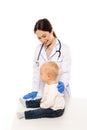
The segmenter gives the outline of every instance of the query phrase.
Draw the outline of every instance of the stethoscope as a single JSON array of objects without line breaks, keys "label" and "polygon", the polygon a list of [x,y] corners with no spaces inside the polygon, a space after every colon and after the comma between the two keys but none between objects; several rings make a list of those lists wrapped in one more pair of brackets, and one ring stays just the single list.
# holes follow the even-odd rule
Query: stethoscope
[{"label": "stethoscope", "polygon": [[[59,39],[58,38],[59,45],[59,49],[57,50],[56,51],[54,55],[57,53],[58,53],[58,60],[60,58],[61,54],[61,43]],[[39,60],[43,46],[45,45],[43,43],[38,54],[36,62],[37,66],[39,66]]]}]

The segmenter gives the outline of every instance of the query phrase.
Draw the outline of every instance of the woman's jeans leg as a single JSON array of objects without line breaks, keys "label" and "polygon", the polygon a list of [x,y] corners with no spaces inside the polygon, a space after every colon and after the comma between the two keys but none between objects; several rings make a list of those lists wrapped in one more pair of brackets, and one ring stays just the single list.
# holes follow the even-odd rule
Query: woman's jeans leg
[{"label": "woman's jeans leg", "polygon": [[62,115],[63,115],[64,111],[64,109],[60,109],[55,111],[49,108],[47,109],[40,108],[33,110],[25,111],[25,119],[32,119],[43,118],[47,117],[48,118],[58,117]]}]

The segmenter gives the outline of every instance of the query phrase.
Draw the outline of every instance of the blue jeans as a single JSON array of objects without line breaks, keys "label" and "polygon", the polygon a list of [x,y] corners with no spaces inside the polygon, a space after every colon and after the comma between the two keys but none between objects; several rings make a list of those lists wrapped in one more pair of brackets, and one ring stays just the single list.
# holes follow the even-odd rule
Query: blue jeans
[{"label": "blue jeans", "polygon": [[49,108],[45,109],[44,108],[40,108],[40,103],[41,99],[36,99],[38,100],[34,100],[26,101],[26,107],[29,108],[38,108],[34,110],[25,111],[24,114],[25,112],[25,119],[32,119],[43,118],[47,118],[45,117],[50,118],[58,117],[62,115],[63,115],[64,111],[64,109],[54,110]]}]

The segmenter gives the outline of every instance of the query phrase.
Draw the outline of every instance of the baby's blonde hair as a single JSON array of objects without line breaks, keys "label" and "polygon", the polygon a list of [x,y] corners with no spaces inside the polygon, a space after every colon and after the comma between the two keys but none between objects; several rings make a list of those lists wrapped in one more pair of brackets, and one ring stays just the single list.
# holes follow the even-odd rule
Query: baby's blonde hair
[{"label": "baby's blonde hair", "polygon": [[51,74],[54,79],[57,78],[58,74],[59,76],[59,67],[56,62],[52,61],[47,62],[43,63],[40,67],[42,69],[44,69],[45,73],[50,74]]}]

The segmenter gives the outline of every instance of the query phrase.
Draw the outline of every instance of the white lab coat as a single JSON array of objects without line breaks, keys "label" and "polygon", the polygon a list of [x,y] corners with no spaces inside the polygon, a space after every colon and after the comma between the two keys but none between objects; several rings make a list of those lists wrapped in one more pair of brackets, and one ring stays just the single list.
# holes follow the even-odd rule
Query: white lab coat
[{"label": "white lab coat", "polygon": [[[39,67],[41,64],[47,61],[55,61],[60,67],[60,74],[58,78],[58,81],[60,81],[64,82],[65,86],[66,90],[65,88],[65,92],[68,96],[70,94],[70,90],[67,89],[69,89],[68,83],[69,85],[70,73],[70,66],[71,62],[70,55],[69,47],[61,43],[61,51],[60,49],[61,53],[59,60],[58,58],[59,52],[55,52],[58,50],[59,50],[59,44],[58,39],[55,45],[53,50],[48,58],[47,58],[45,50],[45,49],[44,45],[43,48],[42,48],[38,63],[39,63],[39,66],[38,65],[36,62],[37,62],[37,58],[42,45],[43,44],[39,44],[36,48],[35,54],[33,62],[34,62],[33,67],[33,74],[32,87],[32,91],[38,91],[38,96],[42,97],[43,92],[43,88],[45,84],[40,80],[39,71]],[[66,87],[67,85],[68,87]]]}]

